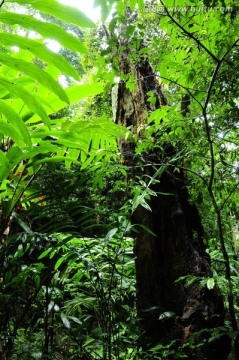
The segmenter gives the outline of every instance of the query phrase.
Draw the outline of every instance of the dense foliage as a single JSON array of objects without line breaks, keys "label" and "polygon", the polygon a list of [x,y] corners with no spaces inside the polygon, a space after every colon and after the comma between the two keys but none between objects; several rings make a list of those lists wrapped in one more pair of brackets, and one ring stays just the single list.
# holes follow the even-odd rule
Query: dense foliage
[{"label": "dense foliage", "polygon": [[[181,279],[186,287],[195,281],[210,290],[218,286],[223,296],[226,312],[226,325],[213,329],[210,334],[211,340],[228,333],[233,343],[238,339],[238,320],[239,314],[238,291],[239,282],[238,235],[238,92],[238,8],[233,0],[218,1],[168,0],[163,1],[135,0],[114,1],[95,0],[96,5],[101,6],[104,25],[97,29],[95,24],[77,9],[66,6],[55,0],[6,0],[0,4],[0,235],[0,315],[0,359],[170,359],[185,358],[184,349],[201,346],[194,337],[184,342],[175,353],[174,343],[161,344],[149,349],[143,349],[139,346],[141,334],[137,315],[133,242],[133,238],[142,228],[130,222],[130,216],[139,205],[149,210],[148,199],[156,195],[149,186],[159,180],[166,166],[173,166],[175,173],[181,170],[185,172],[191,200],[199,209],[204,229],[203,240],[211,259],[213,277],[199,279],[191,276]],[[122,75],[119,66],[120,55],[130,48],[130,60],[137,65],[143,57],[149,59],[169,103],[148,114],[148,123],[137,130],[114,124],[114,104],[117,100],[112,95],[113,113],[111,109],[111,90],[120,82],[126,83],[128,89],[133,92],[137,80],[131,75]],[[162,166],[151,178],[137,176],[132,179],[127,175],[131,172],[119,150],[118,139],[129,140],[134,144],[137,167]],[[50,38],[61,45],[60,53],[52,52],[47,45]],[[164,153],[164,143],[173,145],[175,151],[173,158]],[[155,104],[158,96],[150,91],[147,96],[148,104]],[[159,322],[169,318],[173,314],[162,312]],[[153,152],[158,156],[144,156]]]}]

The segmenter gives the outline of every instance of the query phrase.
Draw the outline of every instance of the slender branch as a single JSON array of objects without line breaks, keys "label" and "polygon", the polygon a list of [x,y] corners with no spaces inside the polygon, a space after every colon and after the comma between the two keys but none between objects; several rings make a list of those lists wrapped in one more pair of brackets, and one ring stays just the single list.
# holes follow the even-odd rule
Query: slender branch
[{"label": "slender branch", "polygon": [[169,81],[187,90],[197,91],[198,92],[202,92],[206,93],[208,91],[206,90],[202,90],[189,87],[187,87],[181,84],[176,81],[166,77],[159,75],[155,74],[156,77]]},{"label": "slender branch", "polygon": [[211,94],[213,87],[214,83],[215,83],[218,72],[223,62],[226,57],[230,52],[233,48],[234,47],[235,47],[239,40],[239,37],[232,45],[224,54],[218,62],[214,70],[209,86],[207,92],[207,94],[204,105],[204,107],[205,111],[207,107],[211,96]]},{"label": "slender branch", "polygon": [[209,54],[212,59],[217,63],[220,61],[204,44],[191,33],[184,28],[169,12],[163,1],[161,0],[161,4],[162,4],[166,12],[168,17],[182,30],[184,34],[185,34],[192,39]]},{"label": "slender branch", "polygon": [[176,85],[177,85],[182,88],[186,90],[191,97],[199,104],[202,109],[203,107],[203,106],[200,101],[198,101],[192,93],[191,90],[195,91],[206,92],[203,90],[198,90],[190,88],[178,83],[178,82],[167,78],[162,76],[157,75],[157,77],[162,79],[167,80]]},{"label": "slender branch", "polygon": [[6,0],[2,0],[1,4],[0,5],[0,9],[2,7],[5,1]]},{"label": "slender branch", "polygon": [[170,79],[160,75],[154,73],[154,74],[142,77],[138,77],[137,80],[141,80],[147,78],[149,78],[155,76],[157,78],[166,80],[186,90],[193,99],[199,104],[202,109],[203,107],[203,106],[200,101],[198,101],[192,93],[191,90],[194,91],[204,92],[207,93],[207,91],[205,90],[200,90],[191,88],[183,85],[174,80]]},{"label": "slender branch", "polygon": [[232,45],[224,54],[218,62],[213,72],[211,80],[208,89],[207,94],[203,108],[203,114],[205,126],[207,140],[208,140],[210,154],[211,160],[211,172],[209,181],[208,186],[209,192],[212,188],[213,182],[214,182],[215,170],[215,158],[214,154],[213,141],[211,137],[210,128],[208,119],[207,114],[207,109],[211,96],[213,87],[217,78],[217,75],[220,68],[223,62],[226,57],[237,43],[239,40],[238,38]]}]

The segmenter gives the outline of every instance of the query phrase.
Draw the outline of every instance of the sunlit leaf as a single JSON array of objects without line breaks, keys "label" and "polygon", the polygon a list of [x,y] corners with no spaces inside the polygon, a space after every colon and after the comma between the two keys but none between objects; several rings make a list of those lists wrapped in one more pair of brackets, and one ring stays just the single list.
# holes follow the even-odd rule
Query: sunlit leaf
[{"label": "sunlit leaf", "polygon": [[30,147],[32,146],[30,134],[28,129],[24,122],[23,122],[21,118],[14,110],[11,106],[6,103],[6,101],[0,100],[0,113],[2,113],[13,127],[16,132],[17,130],[21,134],[22,138],[20,142],[22,143],[24,141],[27,146]]},{"label": "sunlit leaf", "polygon": [[23,14],[18,14],[10,12],[0,13],[0,21],[7,24],[12,25],[18,24],[23,28],[34,31],[42,36],[47,39],[53,39],[60,43],[64,47],[76,52],[85,53],[87,52],[87,50],[83,43],[77,38],[71,34],[67,32],[59,26],[52,23],[44,22],[37,19],[29,15]]},{"label": "sunlit leaf", "polygon": [[211,290],[213,289],[215,285],[215,281],[214,278],[209,278],[207,281],[207,287],[210,291]]},{"label": "sunlit leaf", "polygon": [[69,321],[67,317],[66,319],[66,317],[62,315],[61,318],[61,319],[63,323],[66,328],[70,329],[71,326]]},{"label": "sunlit leaf", "polygon": [[6,0],[6,2],[10,2],[15,3],[26,5],[31,5],[35,9],[40,11],[43,13],[50,14],[66,22],[71,23],[77,25],[81,27],[95,27],[95,24],[85,15],[79,10],[74,7],[64,5],[55,0]]},{"label": "sunlit leaf", "polygon": [[17,58],[1,53],[0,54],[0,61],[6,65],[15,69],[15,70],[22,71],[26,74],[31,77],[35,80],[40,83],[47,88],[57,95],[62,100],[67,103],[69,103],[69,100],[65,92],[60,85],[59,82],[54,79],[46,72],[41,69],[37,66],[33,64]]},{"label": "sunlit leaf", "polygon": [[38,42],[25,37],[14,34],[6,33],[0,33],[1,44],[7,46],[17,46],[22,49],[27,50],[34,54],[37,57],[41,59],[45,62],[52,64],[65,74],[74,77],[75,79],[79,79],[79,76],[71,64],[63,57],[58,54],[51,51],[44,45]]},{"label": "sunlit leaf", "polygon": [[30,109],[35,113],[40,116],[40,117],[45,124],[49,127],[50,127],[50,121],[45,110],[41,104],[37,99],[36,97],[35,97],[22,86],[19,85],[1,77],[0,78],[0,86],[1,86],[8,90],[11,95],[21,98],[23,101],[28,107]]}]

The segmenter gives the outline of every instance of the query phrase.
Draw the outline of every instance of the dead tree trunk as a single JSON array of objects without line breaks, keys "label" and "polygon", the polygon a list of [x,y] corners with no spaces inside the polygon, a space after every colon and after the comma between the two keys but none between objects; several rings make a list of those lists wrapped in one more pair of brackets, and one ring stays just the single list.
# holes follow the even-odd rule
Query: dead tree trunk
[{"label": "dead tree trunk", "polygon": [[[200,288],[198,280],[186,288],[182,282],[174,283],[180,277],[189,275],[201,277],[211,277],[210,263],[202,239],[203,231],[199,214],[196,207],[190,204],[184,171],[174,172],[174,167],[170,161],[175,155],[175,149],[169,144],[162,144],[163,150],[142,155],[146,164],[149,157],[154,166],[146,166],[147,175],[154,175],[158,162],[167,164],[166,169],[160,177],[158,183],[152,187],[158,194],[149,201],[152,212],[148,211],[142,207],[137,208],[132,219],[134,223],[143,225],[152,231],[155,236],[141,228],[138,232],[135,244],[137,292],[137,299],[138,313],[142,328],[141,344],[146,348],[159,343],[167,344],[174,339],[178,347],[194,336],[197,343],[210,336],[207,330],[224,324],[224,309],[222,299],[217,289]],[[148,113],[162,106],[168,106],[166,98],[146,56],[135,64],[129,61],[130,51],[125,49],[120,56],[119,63],[122,74],[134,76],[135,86],[133,92],[127,89],[125,82],[120,82],[117,90],[115,118],[117,123],[130,128],[135,135],[147,122]],[[230,343],[225,335],[216,342],[205,342],[201,347],[187,350],[190,359],[205,359],[226,360],[229,351]],[[130,167],[129,176],[133,177],[135,173],[134,168],[137,160],[134,154],[134,144],[128,141],[124,141],[120,144],[125,163]],[[147,100],[149,90],[156,95],[156,101],[154,105],[150,104]],[[143,173],[136,173],[144,178]],[[166,193],[171,195],[161,195]]]}]

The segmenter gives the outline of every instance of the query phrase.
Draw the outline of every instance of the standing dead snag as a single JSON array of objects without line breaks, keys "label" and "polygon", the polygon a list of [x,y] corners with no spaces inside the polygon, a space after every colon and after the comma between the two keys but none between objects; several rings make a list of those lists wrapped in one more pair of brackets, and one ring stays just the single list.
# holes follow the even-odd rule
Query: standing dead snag
[{"label": "standing dead snag", "polygon": [[[181,277],[189,275],[197,277],[212,277],[210,263],[202,239],[203,231],[199,214],[195,206],[190,204],[184,171],[174,172],[174,167],[170,165],[170,159],[175,158],[175,149],[169,144],[162,144],[162,154],[158,150],[152,151],[147,168],[147,175],[154,176],[158,163],[166,163],[165,170],[152,188],[158,195],[151,198],[149,202],[151,212],[140,206],[135,210],[132,221],[149,229],[155,236],[141,228],[137,235],[135,244],[136,266],[137,298],[138,315],[141,320],[142,331],[141,344],[145,348],[160,343],[167,344],[174,339],[176,348],[194,337],[196,343],[199,344],[203,337],[205,341],[202,346],[188,349],[190,359],[227,359],[230,343],[226,336],[214,342],[208,342],[210,335],[210,329],[224,324],[224,311],[222,299],[217,289],[209,289],[200,287],[199,282],[195,281],[192,285],[186,288],[182,282],[175,282]],[[119,61],[119,67],[124,79],[128,76],[134,79],[134,88],[130,91],[123,80],[119,84],[115,107],[115,120],[119,124],[130,128],[133,134],[140,134],[139,129],[143,129],[147,123],[148,113],[168,104],[167,100],[155,75],[149,60],[145,55],[134,64],[130,59],[130,51],[128,48],[121,53]],[[128,141],[123,141],[120,145],[125,164],[132,168],[135,164],[134,150],[135,145]],[[154,104],[148,102],[148,92],[154,93],[156,99]],[[141,154],[146,164],[149,154]],[[130,176],[134,177],[134,171],[129,171]],[[137,172],[143,178],[145,174]],[[162,193],[171,194],[166,196]]]}]

